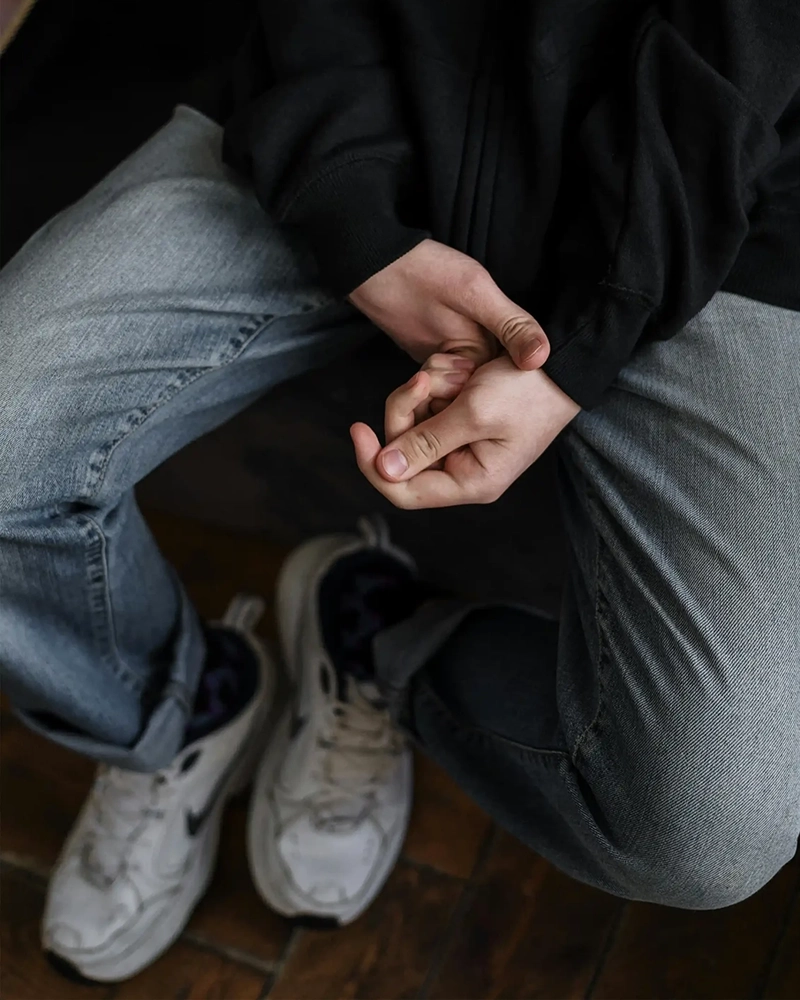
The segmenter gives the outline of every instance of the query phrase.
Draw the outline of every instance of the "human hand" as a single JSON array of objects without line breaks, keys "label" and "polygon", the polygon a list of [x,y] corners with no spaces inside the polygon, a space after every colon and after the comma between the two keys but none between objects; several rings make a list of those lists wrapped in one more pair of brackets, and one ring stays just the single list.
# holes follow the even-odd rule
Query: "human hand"
[{"label": "human hand", "polygon": [[387,400],[387,428],[405,426],[398,436],[383,448],[373,430],[361,422],[350,428],[359,468],[375,488],[401,509],[418,509],[495,501],[543,452],[581,408],[541,371],[522,372],[504,355],[478,368],[446,408],[413,427],[414,402],[421,389],[408,383]]},{"label": "human hand", "polygon": [[545,362],[549,353],[549,341],[537,321],[503,294],[484,267],[472,258],[443,244],[427,239],[364,282],[348,296],[349,300],[413,358],[421,363],[434,353],[455,353],[482,364],[496,357],[499,348],[504,347],[519,369],[535,370]]},{"label": "human hand", "polygon": [[420,370],[409,380],[391,393],[386,402],[384,428],[387,445],[410,429],[442,411],[460,393],[477,367],[472,360],[457,355],[437,353],[429,357]]}]

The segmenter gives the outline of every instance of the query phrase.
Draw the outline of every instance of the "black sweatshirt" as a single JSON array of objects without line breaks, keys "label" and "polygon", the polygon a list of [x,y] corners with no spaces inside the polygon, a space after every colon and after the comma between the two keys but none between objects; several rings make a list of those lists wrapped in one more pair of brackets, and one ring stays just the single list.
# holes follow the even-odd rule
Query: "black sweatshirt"
[{"label": "black sweatshirt", "polygon": [[225,144],[227,160],[252,175],[259,200],[280,222],[297,229],[315,253],[324,282],[343,296],[429,235],[482,261],[504,292],[538,317],[553,345],[545,370],[580,405],[591,408],[642,339],[672,337],[720,288],[777,305],[800,310],[800,0],[315,0],[259,0],[257,25],[237,63]]}]

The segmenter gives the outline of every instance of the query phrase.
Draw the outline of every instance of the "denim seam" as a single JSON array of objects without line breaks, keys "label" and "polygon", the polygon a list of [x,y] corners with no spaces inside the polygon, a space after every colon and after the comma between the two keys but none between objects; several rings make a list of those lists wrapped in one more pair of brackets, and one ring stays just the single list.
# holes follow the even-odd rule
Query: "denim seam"
[{"label": "denim seam", "polygon": [[237,359],[243,351],[268,324],[275,316],[271,314],[265,314],[240,327],[237,335],[229,339],[226,355],[215,365],[198,369],[183,369],[162,389],[159,397],[147,407],[141,407],[127,415],[126,425],[118,436],[97,450],[90,459],[85,490],[79,499],[84,502],[92,502],[102,487],[109,463],[117,447],[131,434],[138,429],[155,413],[174,399],[177,394],[203,377],[217,372]]},{"label": "denim seam", "polygon": [[492,731],[464,723],[456,719],[449,708],[426,680],[420,679],[420,694],[442,718],[451,731],[468,742],[486,743],[500,743],[520,754],[527,756],[539,756],[561,759],[570,764],[570,754],[563,750],[534,747],[508,738]]},{"label": "denim seam", "polygon": [[77,517],[84,525],[89,544],[86,555],[87,584],[90,616],[94,637],[104,664],[109,667],[113,675],[138,695],[144,688],[144,682],[125,665],[119,652],[108,582],[107,547],[104,533],[97,522],[89,515],[81,514]]},{"label": "denim seam", "polygon": [[[86,556],[90,615],[94,634],[104,660],[116,677],[136,694],[144,691],[144,681],[135,675],[123,661],[117,640],[110,589],[105,536],[99,524],[88,515],[82,514],[78,517],[83,521],[90,539],[90,546]],[[89,475],[82,501],[91,501],[101,489],[108,466],[117,447],[132,433],[143,425],[147,419],[169,402],[183,389],[194,383],[205,374],[215,373],[238,358],[242,352],[268,324],[274,316],[265,314],[240,327],[237,335],[229,340],[226,353],[217,364],[210,368],[182,370],[162,391],[158,399],[148,407],[142,407],[127,418],[127,424],[121,434],[96,452],[89,461]]]},{"label": "denim seam", "polygon": [[[597,531],[593,518],[592,522],[596,545],[594,573],[595,587],[594,618],[597,631],[597,646],[598,650],[596,669],[598,680],[598,689],[597,704],[594,715],[578,737],[572,751],[572,758],[575,763],[581,754],[588,761],[588,756],[584,745],[589,736],[598,731],[606,705],[605,693],[610,656],[606,640],[606,618],[607,604],[602,583],[602,578],[604,571],[601,559],[601,549],[605,546]],[[597,508],[597,502],[592,489],[587,487],[587,500],[590,506]]]}]

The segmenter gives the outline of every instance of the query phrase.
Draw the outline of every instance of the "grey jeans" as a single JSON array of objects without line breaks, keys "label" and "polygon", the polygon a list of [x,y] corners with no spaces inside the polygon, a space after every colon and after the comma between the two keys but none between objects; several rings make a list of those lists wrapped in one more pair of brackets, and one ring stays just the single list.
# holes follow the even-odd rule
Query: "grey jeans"
[{"label": "grey jeans", "polygon": [[[399,721],[495,818],[568,873],[619,895],[702,909],[733,903],[762,886],[795,853],[800,814],[800,314],[721,293],[678,337],[642,348],[596,410],[578,417],[558,442],[563,510],[570,542],[571,574],[559,623],[522,608],[478,607],[456,601],[431,604],[376,640],[376,668]],[[135,483],[177,449],[227,419],[279,381],[330,359],[373,333],[364,318],[319,290],[312,261],[269,223],[248,186],[220,163],[220,128],[183,107],[166,127],[77,204],[45,225],[0,275],[0,659],[6,691],[28,724],[61,744],[124,767],[147,770],[166,764],[179,747],[204,651],[199,621],[179,581],[161,556],[132,498]]]}]

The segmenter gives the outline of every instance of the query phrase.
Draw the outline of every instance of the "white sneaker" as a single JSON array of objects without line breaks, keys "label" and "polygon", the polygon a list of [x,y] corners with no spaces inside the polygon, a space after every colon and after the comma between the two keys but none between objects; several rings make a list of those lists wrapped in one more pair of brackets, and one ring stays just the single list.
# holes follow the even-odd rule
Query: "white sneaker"
[{"label": "white sneaker", "polygon": [[43,947],[60,971],[99,981],[118,981],[134,975],[152,962],[178,937],[210,881],[216,858],[221,818],[226,799],[246,786],[262,749],[265,726],[274,695],[277,672],[265,649],[252,630],[265,606],[259,598],[238,598],[233,601],[222,624],[244,636],[257,661],[256,690],[247,705],[227,724],[182,749],[170,766],[154,774],[136,773],[101,764],[94,786],[65,845],[50,882],[42,928]]},{"label": "white sneaker", "polygon": [[297,549],[284,565],[278,584],[277,604],[281,642],[294,693],[273,735],[255,779],[248,826],[248,855],[255,884],[267,904],[283,915],[342,925],[354,920],[373,902],[394,866],[404,840],[412,799],[412,759],[404,739],[392,724],[374,686],[337,672],[330,649],[325,646],[319,596],[321,582],[344,558],[360,552],[382,553],[390,568],[411,578],[415,573],[412,559],[391,545],[382,526],[361,521],[363,537],[343,535],[318,537]]}]

